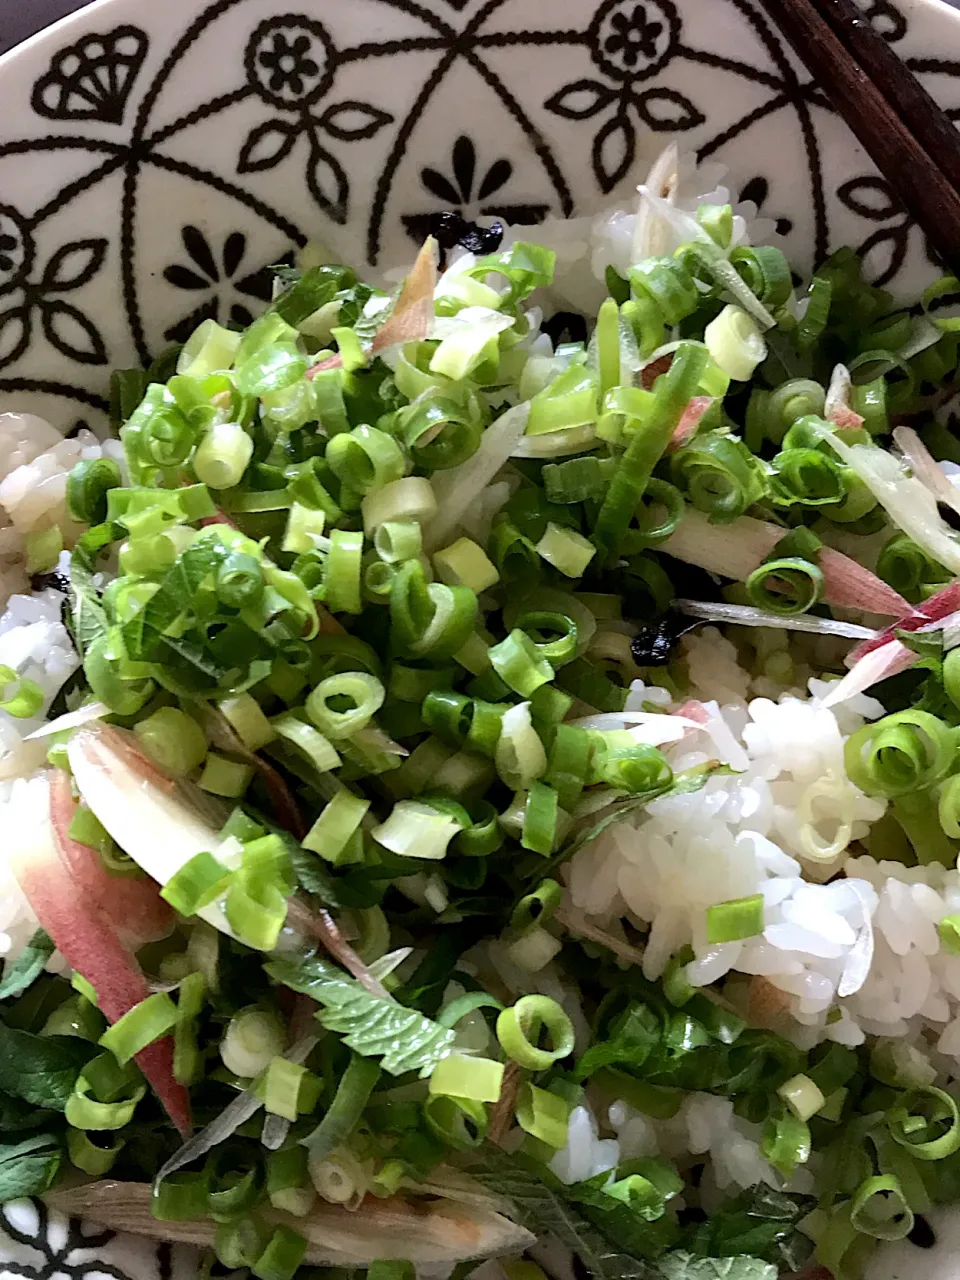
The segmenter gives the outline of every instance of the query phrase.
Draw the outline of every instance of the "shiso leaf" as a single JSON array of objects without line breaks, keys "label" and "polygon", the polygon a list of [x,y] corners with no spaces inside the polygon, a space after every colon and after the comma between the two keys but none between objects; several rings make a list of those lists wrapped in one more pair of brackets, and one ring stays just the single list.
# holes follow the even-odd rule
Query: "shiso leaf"
[{"label": "shiso leaf", "polygon": [[312,998],[325,1007],[317,1016],[323,1026],[343,1036],[344,1043],[362,1056],[382,1059],[382,1067],[394,1076],[416,1070],[423,1076],[428,1076],[438,1062],[451,1052],[456,1032],[442,1027],[415,1010],[404,1007],[393,1000],[373,995],[335,966],[315,953],[304,957],[277,957],[265,965],[266,972],[273,981]]},{"label": "shiso leaf", "polygon": [[0,982],[0,1000],[20,995],[28,989],[42,972],[55,948],[53,941],[41,927],[32,936],[26,946],[14,962],[5,967],[3,978]]},{"label": "shiso leaf", "polygon": [[744,1255],[717,1259],[696,1257],[681,1251],[675,1251],[659,1259],[651,1280],[777,1280],[777,1268],[759,1259]]},{"label": "shiso leaf", "polygon": [[[471,1167],[471,1175],[488,1189],[511,1201],[517,1221],[538,1235],[552,1234],[580,1257],[594,1280],[650,1280],[654,1273],[648,1261],[620,1252],[584,1217],[579,1208],[569,1197],[568,1191],[547,1169],[519,1153],[490,1152],[479,1166]],[[669,1280],[683,1280],[681,1272]],[[756,1280],[767,1280],[766,1276],[758,1275]]]}]

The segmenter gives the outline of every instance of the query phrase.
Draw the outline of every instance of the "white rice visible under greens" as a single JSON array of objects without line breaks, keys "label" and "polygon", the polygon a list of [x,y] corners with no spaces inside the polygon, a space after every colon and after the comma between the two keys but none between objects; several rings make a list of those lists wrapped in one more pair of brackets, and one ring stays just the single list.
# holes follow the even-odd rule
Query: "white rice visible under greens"
[{"label": "white rice visible under greens", "polygon": [[[0,1092],[43,1152],[10,1181],[10,1197],[53,1190],[70,1210],[112,1221],[97,1189],[61,1190],[80,1173],[155,1187],[138,1227],[170,1240],[206,1238],[226,1265],[289,1280],[301,1261],[370,1269],[375,1280],[537,1246],[545,1268],[557,1239],[604,1280],[703,1280],[707,1258],[730,1280],[772,1280],[815,1257],[841,1280],[858,1280],[876,1242],[906,1238],[919,1215],[960,1188],[960,838],[958,618],[955,536],[938,512],[930,468],[960,475],[960,444],[921,417],[957,372],[957,335],[898,311],[843,252],[797,290],[781,255],[761,247],[772,230],[749,205],[730,210],[724,180],[667,150],[644,185],[638,209],[539,227],[532,246],[513,228],[490,259],[455,249],[439,279],[429,244],[396,298],[322,264],[283,273],[272,308],[241,337],[207,321],[180,355],[167,388],[131,370],[118,375],[119,440],[67,439],[31,415],[0,416],[0,813],[10,837],[0,862],[1,1037],[41,1073],[48,1054],[78,1051],[65,1092],[0,1067]],[[543,321],[558,306],[600,316],[589,345],[553,345]],[[90,723],[33,739],[56,700],[56,716],[97,699]],[[418,1202],[418,1230],[404,1232],[393,1194]],[[919,438],[887,435],[896,422],[922,424],[936,464]],[[910,374],[886,384],[883,361]],[[536,1280],[506,1261],[506,1280]],[[862,351],[894,353],[868,369]],[[526,1014],[553,1028],[538,1040]]]}]

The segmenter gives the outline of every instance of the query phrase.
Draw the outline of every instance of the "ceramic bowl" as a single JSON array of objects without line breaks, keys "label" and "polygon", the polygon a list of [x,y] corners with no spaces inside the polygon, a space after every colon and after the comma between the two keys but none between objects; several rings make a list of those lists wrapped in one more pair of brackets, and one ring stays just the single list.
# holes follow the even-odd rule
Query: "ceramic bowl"
[{"label": "ceramic bowl", "polygon": [[[864,251],[871,277],[902,294],[916,293],[936,272],[922,235],[754,0],[263,0],[100,0],[0,59],[0,408],[28,407],[67,429],[80,421],[104,425],[111,368],[143,363],[208,317],[245,325],[270,295],[270,263],[316,239],[359,268],[377,272],[409,262],[431,213],[453,209],[530,225],[631,200],[632,190],[668,139],[729,169],[732,191],[770,221],[773,235],[799,268],[809,268],[836,247],[849,243]],[[83,1233],[33,1205],[4,1212],[0,1267],[6,1275],[68,1274],[162,1280],[192,1273],[191,1255]],[[952,114],[960,117],[960,14],[937,0],[857,0],[869,19]],[[925,1253],[906,1244],[878,1266],[876,1275],[957,1276],[948,1242]]]}]

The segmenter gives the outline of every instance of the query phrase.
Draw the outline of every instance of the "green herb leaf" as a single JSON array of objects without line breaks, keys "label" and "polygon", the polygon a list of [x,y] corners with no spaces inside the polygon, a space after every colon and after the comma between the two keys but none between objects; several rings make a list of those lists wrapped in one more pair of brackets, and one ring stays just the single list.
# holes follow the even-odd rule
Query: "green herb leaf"
[{"label": "green herb leaf", "polygon": [[271,826],[283,839],[290,856],[295,875],[302,889],[320,899],[325,906],[336,908],[341,905],[340,896],[337,891],[337,881],[328,871],[318,856],[305,849],[285,832]]},{"label": "green herb leaf", "polygon": [[185,550],[164,578],[154,596],[122,629],[123,641],[130,659],[149,658],[173,624],[194,601],[199,589],[229,553],[223,544],[210,539],[196,542]]},{"label": "green herb leaf", "polygon": [[777,1269],[772,1265],[748,1256],[729,1257],[717,1259],[696,1257],[681,1251],[673,1251],[660,1259],[653,1274],[656,1280],[777,1280]]},{"label": "green herb leaf", "polygon": [[98,1051],[97,1047],[83,1040],[60,1036],[44,1037],[13,1029],[0,1022],[0,1091],[23,1099],[37,1106],[63,1111],[83,1067]]},{"label": "green herb leaf", "polygon": [[21,1133],[38,1128],[51,1122],[54,1118],[54,1113],[47,1109],[35,1107],[19,1098],[0,1095],[0,1133]]},{"label": "green herb leaf", "polygon": [[0,1000],[19,995],[30,987],[43,970],[55,948],[53,942],[43,929],[38,929],[12,965],[5,966],[3,978],[0,982]]},{"label": "green herb leaf", "polygon": [[675,776],[669,786],[638,795],[612,801],[610,807],[597,822],[578,833],[555,855],[544,864],[543,875],[551,875],[555,868],[568,860],[582,848],[597,838],[613,825],[640,813],[654,799],[666,796],[691,794],[701,789],[712,774],[701,770],[692,770],[686,773]]},{"label": "green herb leaf", "polygon": [[722,1203],[707,1220],[684,1236],[684,1247],[694,1254],[717,1257],[736,1256],[746,1253],[789,1272],[800,1271],[812,1253],[813,1247],[811,1239],[797,1230],[796,1224],[813,1206],[812,1198],[785,1194],[763,1185],[746,1190]]},{"label": "green herb leaf", "polygon": [[471,1168],[471,1174],[485,1186],[514,1203],[516,1220],[538,1235],[552,1234],[581,1258],[594,1280],[646,1280],[650,1276],[649,1263],[619,1251],[586,1218],[577,1204],[572,1201],[568,1189],[544,1167],[520,1153],[512,1155],[500,1152],[487,1153],[482,1165]]},{"label": "green herb leaf", "polygon": [[51,1135],[41,1133],[14,1144],[0,1144],[0,1203],[41,1194],[50,1187],[59,1169],[62,1153],[57,1139]]},{"label": "green herb leaf", "polygon": [[75,557],[71,564],[69,594],[69,600],[74,638],[81,656],[85,655],[94,642],[108,630],[107,618],[94,583],[92,573]]},{"label": "green herb leaf", "polygon": [[356,981],[315,953],[303,958],[276,958],[264,967],[273,981],[309,996],[324,1006],[324,1012],[316,1016],[323,1026],[342,1035],[345,1044],[364,1057],[381,1058],[383,1069],[395,1075],[417,1070],[425,1077],[451,1050],[456,1033],[439,1026],[416,1011],[368,992]]},{"label": "green herb leaf", "polygon": [[608,1241],[626,1254],[648,1258],[656,1258],[674,1243],[678,1235],[678,1229],[673,1219],[664,1215],[662,1200],[659,1217],[652,1219],[647,1211],[616,1198],[608,1193],[608,1185],[614,1181],[608,1173],[571,1186],[567,1190],[568,1196],[578,1204],[584,1217],[605,1236]]}]

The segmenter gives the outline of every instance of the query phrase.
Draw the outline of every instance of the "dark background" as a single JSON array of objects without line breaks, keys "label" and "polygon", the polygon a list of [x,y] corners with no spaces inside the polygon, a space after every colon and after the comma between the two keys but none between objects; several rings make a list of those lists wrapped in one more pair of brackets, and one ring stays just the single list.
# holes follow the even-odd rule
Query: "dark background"
[{"label": "dark background", "polygon": [[0,0],[0,52],[4,52],[42,28],[70,12],[82,6],[81,0]]},{"label": "dark background", "polygon": [[[0,53],[7,50],[42,28],[70,12],[81,7],[84,0],[0,0]],[[955,4],[960,5],[960,0],[949,0]]]}]

